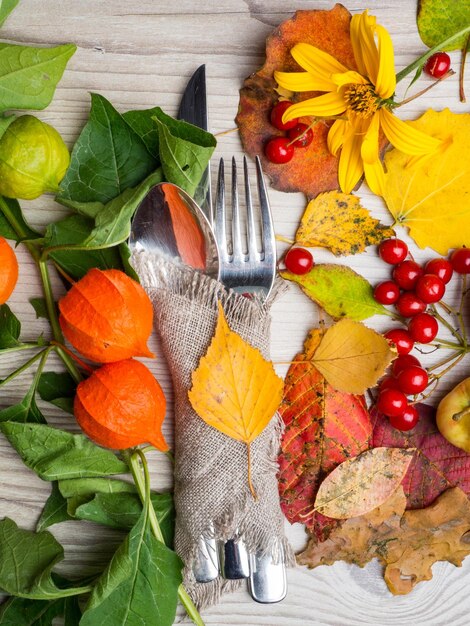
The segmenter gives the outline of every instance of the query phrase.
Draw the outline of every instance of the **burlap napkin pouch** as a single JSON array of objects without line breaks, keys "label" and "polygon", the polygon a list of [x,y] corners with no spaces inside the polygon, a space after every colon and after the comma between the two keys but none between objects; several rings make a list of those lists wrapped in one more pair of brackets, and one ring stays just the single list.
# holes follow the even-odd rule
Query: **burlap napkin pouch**
[{"label": "burlap napkin pouch", "polygon": [[216,603],[222,591],[238,587],[242,581],[226,581],[220,577],[210,583],[196,583],[192,570],[200,537],[214,532],[216,539],[224,541],[233,537],[236,531],[242,534],[249,551],[271,554],[276,563],[282,558],[288,566],[294,562],[292,551],[284,535],[283,518],[279,503],[276,460],[282,427],[279,415],[275,415],[266,429],[251,445],[252,481],[258,497],[255,501],[247,484],[247,453],[245,444],[232,439],[205,423],[194,411],[188,399],[192,373],[207,350],[215,331],[218,300],[222,303],[227,320],[231,328],[268,358],[270,321],[269,304],[234,293],[228,293],[220,283],[202,274],[172,265],[146,251],[134,251],[131,262],[154,305],[155,323],[172,376],[175,399],[175,451],[174,494],[177,516],[176,520],[175,549],[185,563],[184,584],[198,607]]}]

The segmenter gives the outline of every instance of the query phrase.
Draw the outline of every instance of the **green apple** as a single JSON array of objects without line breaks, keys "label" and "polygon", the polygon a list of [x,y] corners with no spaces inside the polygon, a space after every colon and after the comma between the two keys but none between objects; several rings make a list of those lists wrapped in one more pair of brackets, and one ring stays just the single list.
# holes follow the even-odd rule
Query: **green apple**
[{"label": "green apple", "polygon": [[470,453],[470,377],[464,380],[460,383],[442,399],[438,406],[436,418],[438,428],[442,435],[452,444]]}]

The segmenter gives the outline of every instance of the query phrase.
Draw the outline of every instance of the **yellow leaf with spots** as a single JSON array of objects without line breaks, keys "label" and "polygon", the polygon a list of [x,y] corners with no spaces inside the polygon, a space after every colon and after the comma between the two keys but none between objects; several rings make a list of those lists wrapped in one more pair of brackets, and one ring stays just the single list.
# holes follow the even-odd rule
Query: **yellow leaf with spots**
[{"label": "yellow leaf with spots", "polygon": [[312,358],[312,362],[332,387],[343,392],[357,394],[362,394],[369,388],[374,386],[382,375],[396,354],[390,347],[389,343],[382,335],[358,322],[344,319],[331,326],[325,333]]},{"label": "yellow leaf with spots", "polygon": [[365,514],[384,503],[398,488],[404,477],[412,459],[415,449],[377,447],[366,451],[356,457],[346,460],[330,473],[320,486],[315,501],[315,510],[324,515],[337,519],[347,519]]},{"label": "yellow leaf with spots", "polygon": [[[266,360],[259,351],[244,340],[228,326],[221,304],[219,303],[218,319],[214,336],[205,355],[201,358],[197,368],[192,375],[192,387],[189,392],[189,399],[195,411],[206,423],[232,438],[247,444],[249,464],[250,444],[266,427],[275,413],[282,399],[283,389],[283,380],[276,375],[272,363]],[[251,483],[250,464],[248,478],[251,492],[255,495]]]},{"label": "yellow leaf with spots", "polygon": [[350,255],[362,252],[367,246],[380,243],[384,239],[392,237],[394,233],[392,228],[382,224],[371,216],[368,210],[361,206],[359,198],[351,194],[333,191],[320,194],[313,200],[308,203],[295,237],[295,243],[302,246],[327,248],[337,255]]},{"label": "yellow leaf with spots", "polygon": [[410,235],[421,248],[430,247],[444,256],[449,249],[464,246],[470,247],[470,163],[468,156],[470,149],[470,114],[457,114],[446,109],[440,112],[429,110],[417,120],[408,123],[413,127],[443,140],[442,147],[438,153],[422,158],[411,157],[394,148],[386,153],[384,161],[386,169],[384,198],[391,213],[397,222],[407,227]]}]

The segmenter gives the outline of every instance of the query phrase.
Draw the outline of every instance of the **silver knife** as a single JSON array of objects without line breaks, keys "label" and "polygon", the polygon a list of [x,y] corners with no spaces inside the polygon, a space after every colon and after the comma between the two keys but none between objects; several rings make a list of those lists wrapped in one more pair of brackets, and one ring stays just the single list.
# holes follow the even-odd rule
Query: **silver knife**
[{"label": "silver knife", "polygon": [[[206,70],[205,65],[201,65],[194,73],[189,80],[182,96],[177,116],[177,119],[185,121],[206,131],[208,130],[208,116],[206,82]],[[212,227],[213,225],[213,218],[210,167],[210,161],[204,172],[195,194],[195,199],[208,219]]]},{"label": "silver knife", "polygon": [[[183,93],[178,111],[177,118],[207,131],[208,127],[208,116],[205,65],[201,65],[190,78]],[[193,572],[197,582],[204,583],[214,580],[219,574],[219,565],[216,541],[213,535],[214,530],[212,526],[208,530],[208,535],[200,537],[193,567]],[[208,219],[211,226],[213,226],[213,220],[210,173],[210,161],[197,187],[195,194],[195,199]]]}]

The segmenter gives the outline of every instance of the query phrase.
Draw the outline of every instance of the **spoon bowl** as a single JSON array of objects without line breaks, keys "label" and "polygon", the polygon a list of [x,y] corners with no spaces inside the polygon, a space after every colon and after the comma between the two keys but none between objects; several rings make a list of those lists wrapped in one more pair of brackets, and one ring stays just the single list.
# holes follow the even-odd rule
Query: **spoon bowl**
[{"label": "spoon bowl", "polygon": [[129,244],[132,249],[144,249],[177,265],[189,267],[200,271],[216,279],[219,277],[219,253],[216,241],[209,222],[202,210],[192,198],[182,188],[167,182],[155,185],[147,194],[138,207],[132,222]]}]

